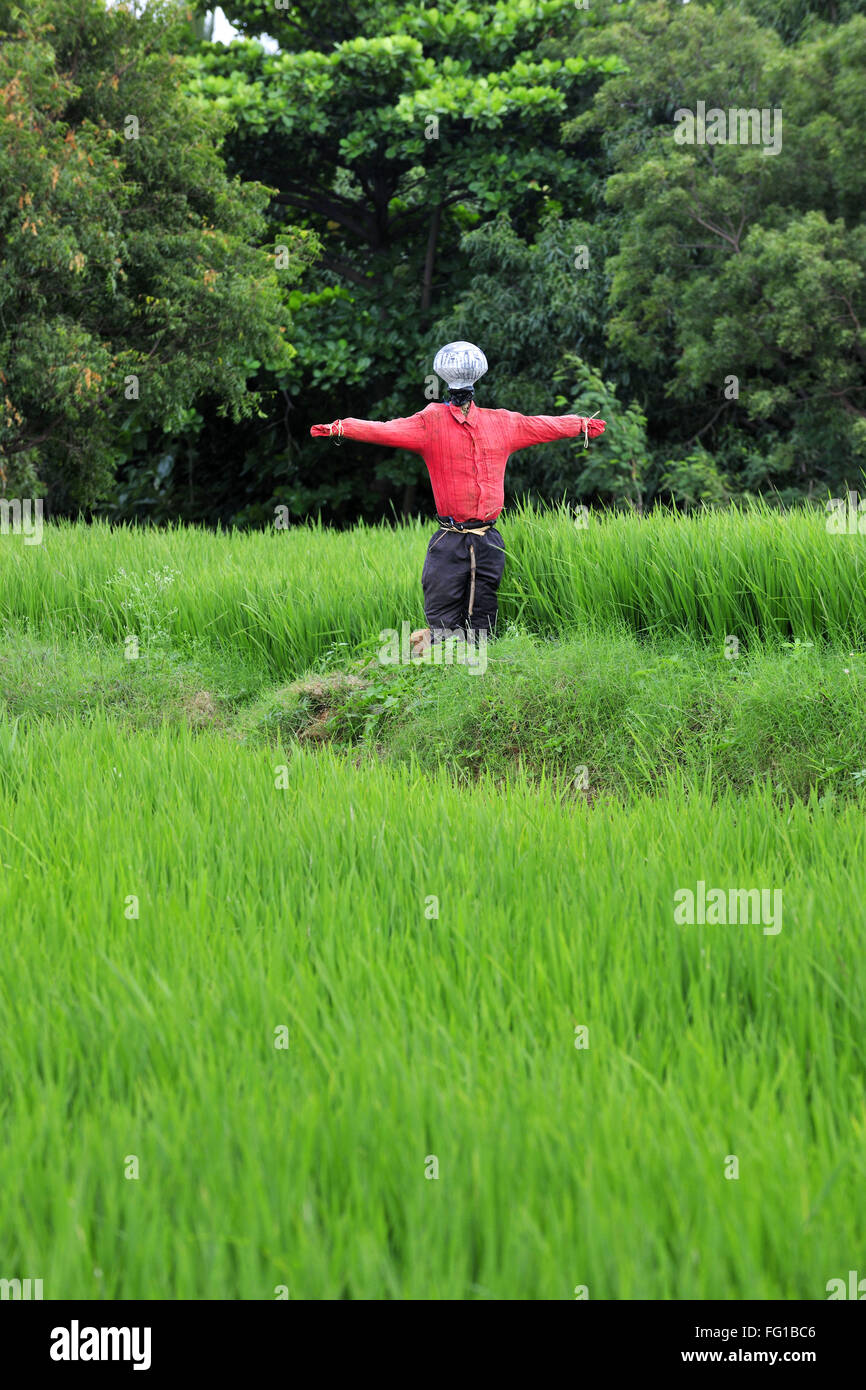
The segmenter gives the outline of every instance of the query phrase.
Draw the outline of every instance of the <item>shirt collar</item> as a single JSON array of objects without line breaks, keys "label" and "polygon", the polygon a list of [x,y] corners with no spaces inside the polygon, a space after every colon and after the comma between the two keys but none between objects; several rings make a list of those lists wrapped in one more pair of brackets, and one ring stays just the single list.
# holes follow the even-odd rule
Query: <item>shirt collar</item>
[{"label": "shirt collar", "polygon": [[449,402],[448,405],[453,417],[461,424],[465,423],[473,428],[477,428],[478,422],[477,417],[478,413],[478,409],[473,399],[470,403],[469,410],[465,418],[461,408]]}]

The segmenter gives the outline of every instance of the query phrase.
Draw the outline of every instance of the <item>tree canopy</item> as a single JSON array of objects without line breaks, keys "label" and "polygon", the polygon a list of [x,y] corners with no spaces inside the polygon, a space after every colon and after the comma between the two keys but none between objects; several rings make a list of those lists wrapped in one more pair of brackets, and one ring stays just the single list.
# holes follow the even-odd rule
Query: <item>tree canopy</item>
[{"label": "tree canopy", "polygon": [[[205,397],[237,420],[256,410],[256,396],[246,388],[253,360],[282,371],[291,363],[285,286],[272,255],[258,247],[270,192],[256,183],[229,176],[218,152],[227,121],[215,105],[195,98],[182,88],[182,64],[171,48],[178,35],[175,7],[107,10],[100,0],[34,1],[25,11],[2,5],[0,184],[0,463],[6,487],[48,491],[54,508],[89,508],[112,493],[117,468],[151,430],[170,437],[200,418],[199,405]],[[295,277],[312,252],[313,236],[295,232],[287,269]]]},{"label": "tree canopy", "polygon": [[429,486],[417,456],[355,444],[332,450],[309,440],[309,424],[343,415],[405,416],[439,394],[431,359],[443,341],[464,336],[484,347],[491,369],[478,388],[478,403],[536,412],[604,413],[610,430],[588,455],[573,441],[526,451],[511,461],[507,493],[645,507],[659,499],[689,506],[762,492],[785,501],[856,487],[866,458],[864,163],[858,145],[866,114],[866,21],[856,0],[603,0],[565,5],[556,0],[445,0],[433,7],[420,0],[283,0],[265,13],[255,0],[229,0],[224,11],[240,37],[214,44],[199,9],[171,0],[134,11],[95,0],[36,0],[25,14],[0,0],[2,55],[0,366],[5,404],[0,433],[5,484],[44,489],[57,510],[102,504],[112,515],[265,524],[278,506],[335,522],[429,509]]}]

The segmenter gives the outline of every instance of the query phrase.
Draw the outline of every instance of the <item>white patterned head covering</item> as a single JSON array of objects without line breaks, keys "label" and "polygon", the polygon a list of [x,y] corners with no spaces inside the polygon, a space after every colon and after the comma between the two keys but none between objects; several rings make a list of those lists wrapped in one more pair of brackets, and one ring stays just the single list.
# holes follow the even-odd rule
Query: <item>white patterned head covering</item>
[{"label": "white patterned head covering", "polygon": [[456,390],[470,389],[488,370],[487,360],[480,348],[470,342],[458,341],[447,344],[439,349],[434,359],[433,368],[435,373],[444,380],[449,387]]}]

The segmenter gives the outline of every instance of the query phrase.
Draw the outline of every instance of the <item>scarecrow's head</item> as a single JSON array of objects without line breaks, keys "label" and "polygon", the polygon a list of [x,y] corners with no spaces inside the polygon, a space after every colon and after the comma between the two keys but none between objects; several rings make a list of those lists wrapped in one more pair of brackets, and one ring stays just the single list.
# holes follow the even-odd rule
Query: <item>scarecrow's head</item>
[{"label": "scarecrow's head", "polygon": [[486,373],[488,366],[487,360],[480,348],[470,342],[458,341],[447,344],[439,349],[434,359],[434,372],[446,382],[448,389],[448,400],[455,405],[462,405],[474,397],[474,384]]}]

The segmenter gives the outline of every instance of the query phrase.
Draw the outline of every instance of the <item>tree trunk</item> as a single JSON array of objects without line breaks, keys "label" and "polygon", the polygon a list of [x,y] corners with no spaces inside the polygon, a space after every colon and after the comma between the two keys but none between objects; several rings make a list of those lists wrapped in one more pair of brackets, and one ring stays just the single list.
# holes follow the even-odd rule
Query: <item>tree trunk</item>
[{"label": "tree trunk", "polygon": [[401,514],[404,518],[410,516],[414,510],[418,485],[414,482],[410,482],[405,485],[401,506]]},{"label": "tree trunk", "polygon": [[432,299],[432,288],[436,246],[441,223],[442,208],[441,203],[435,206],[431,214],[426,254],[425,259],[421,303],[421,312],[426,314],[430,310]]}]

